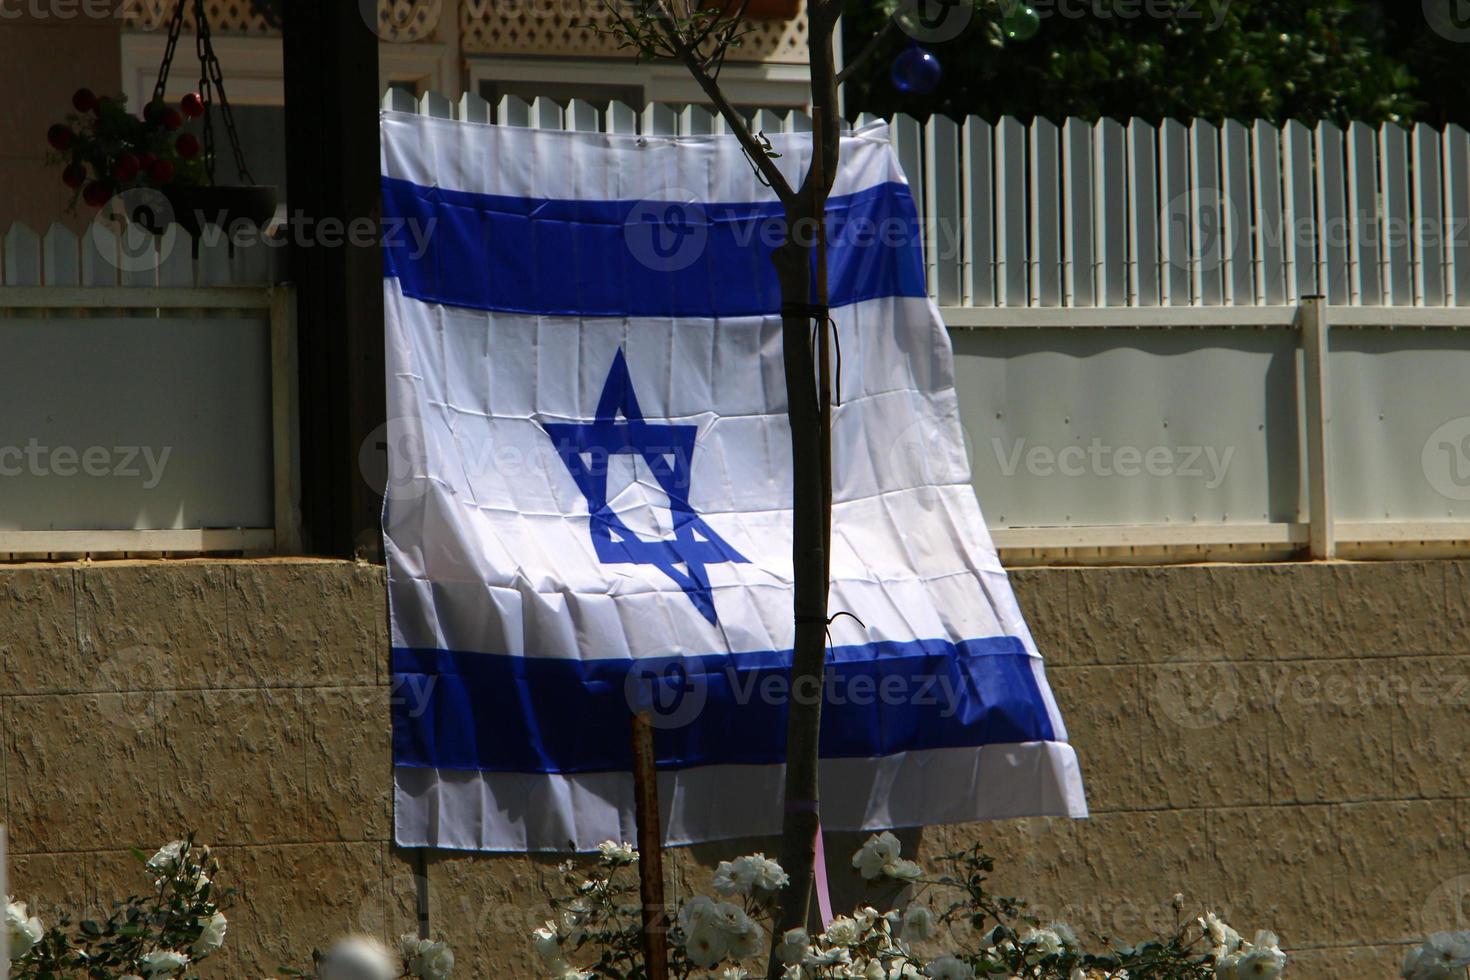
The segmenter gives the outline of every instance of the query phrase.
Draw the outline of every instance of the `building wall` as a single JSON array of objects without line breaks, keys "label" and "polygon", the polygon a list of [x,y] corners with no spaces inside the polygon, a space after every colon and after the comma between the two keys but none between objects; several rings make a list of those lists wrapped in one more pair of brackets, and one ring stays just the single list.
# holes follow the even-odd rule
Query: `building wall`
[{"label": "building wall", "polygon": [[[80,208],[78,214],[65,213],[73,193],[60,182],[61,167],[47,164],[46,130],[72,111],[71,98],[76,89],[89,86],[101,95],[120,91],[119,37],[121,23],[115,18],[82,16],[80,5],[6,3],[0,22],[0,90],[8,94],[0,103],[0,238],[14,221],[19,221],[42,233],[54,221],[78,230],[92,217],[92,210]],[[58,16],[61,11],[71,12],[69,17]]]},{"label": "building wall", "polygon": [[[997,855],[996,889],[1032,900],[1040,915],[1065,917],[1082,929],[1129,937],[1173,922],[1172,894],[1220,911],[1242,930],[1273,926],[1293,953],[1295,978],[1380,978],[1395,975],[1403,944],[1431,929],[1469,926],[1461,897],[1470,889],[1467,691],[1470,562],[1403,562],[1023,570],[1013,575],[1083,765],[1094,815],[1089,821],[1032,820],[909,831],[905,843],[926,858],[981,840]],[[556,883],[555,858],[402,852],[393,847],[383,570],[339,561],[196,561],[0,567],[0,757],[12,854],[11,889],[49,920],[62,911],[98,910],[139,883],[127,846],[152,847],[190,827],[220,850],[228,885],[240,889],[225,951],[202,975],[235,979],[309,961],[310,949],[348,928],[394,936],[414,928],[422,895],[433,931],[454,941],[460,978],[537,976],[524,936],[546,917],[545,888]],[[676,895],[700,886],[718,859],[771,840],[680,849],[669,854]],[[839,906],[864,894],[844,862],[858,837],[836,834],[828,845]]]}]

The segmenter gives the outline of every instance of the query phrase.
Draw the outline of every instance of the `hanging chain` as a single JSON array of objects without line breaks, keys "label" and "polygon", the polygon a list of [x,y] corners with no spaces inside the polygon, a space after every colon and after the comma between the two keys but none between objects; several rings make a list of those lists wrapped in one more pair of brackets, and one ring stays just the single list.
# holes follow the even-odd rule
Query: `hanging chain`
[{"label": "hanging chain", "polygon": [[237,170],[241,180],[248,184],[255,183],[246,163],[231,108],[225,90],[222,70],[213,46],[204,0],[195,0],[196,28],[196,47],[201,69],[199,92],[205,108],[203,128],[204,158],[211,185],[214,181],[215,147],[212,117],[209,110],[216,97]]},{"label": "hanging chain", "polygon": [[[213,120],[210,110],[216,99],[240,178],[247,184],[253,184],[254,180],[246,164],[241,143],[225,90],[221,66],[214,50],[204,0],[194,0],[196,23],[196,54],[200,63],[198,92],[204,108],[202,129],[203,158],[210,185],[214,183],[216,153]],[[169,24],[167,41],[151,103],[162,103],[181,30],[186,0],[179,0]]]},{"label": "hanging chain", "polygon": [[179,0],[169,24],[165,50],[150,104],[163,101],[167,82],[183,23],[184,0]]}]

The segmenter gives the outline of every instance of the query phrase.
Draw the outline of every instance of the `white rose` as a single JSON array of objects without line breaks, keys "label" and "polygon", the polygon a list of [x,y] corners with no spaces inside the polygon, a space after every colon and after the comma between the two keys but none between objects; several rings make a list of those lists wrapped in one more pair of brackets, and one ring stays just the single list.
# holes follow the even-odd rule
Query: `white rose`
[{"label": "white rose", "polygon": [[973,969],[962,961],[955,957],[946,955],[935,960],[928,964],[925,974],[933,980],[974,980],[975,975]]},{"label": "white rose", "polygon": [[803,965],[814,969],[847,964],[852,959],[847,949],[834,947],[824,950],[814,948],[809,950],[803,959]]},{"label": "white rose", "polygon": [[863,878],[870,880],[876,878],[885,873],[885,869],[898,859],[902,844],[891,832],[885,831],[880,834],[873,835],[861,846],[852,859],[852,866],[860,871]]},{"label": "white rose", "polygon": [[1217,958],[1215,974],[1217,980],[1236,980],[1239,976],[1238,970],[1241,953],[1230,953]]},{"label": "white rose", "polygon": [[1437,932],[1429,936],[1425,945],[1437,962],[1455,969],[1461,969],[1470,964],[1470,933]]},{"label": "white rose", "polygon": [[200,935],[190,947],[190,952],[197,958],[201,958],[219,949],[224,941],[227,928],[227,920],[222,912],[216,912],[204,921]]},{"label": "white rose", "polygon": [[935,930],[935,919],[930,909],[924,905],[915,903],[910,905],[904,910],[900,933],[902,939],[909,942],[922,941],[931,937]]},{"label": "white rose", "polygon": [[602,862],[613,865],[624,865],[633,863],[638,857],[632,844],[625,842],[618,842],[608,839],[597,846]]},{"label": "white rose", "polygon": [[189,964],[190,960],[187,955],[171,950],[157,950],[144,955],[139,961],[139,965],[144,975],[149,977],[164,976],[177,973]]},{"label": "white rose", "polygon": [[733,966],[724,970],[720,976],[720,980],[747,980],[751,975],[744,969],[737,966]]},{"label": "white rose", "polygon": [[727,931],[729,942],[729,955],[736,960],[754,956],[761,951],[763,944],[763,934],[760,928],[746,916],[744,925],[737,931]]},{"label": "white rose", "polygon": [[1056,935],[1063,946],[1069,949],[1080,949],[1080,944],[1075,931],[1071,926],[1063,922],[1052,922],[1046,928]]},{"label": "white rose", "polygon": [[25,902],[11,902],[7,896],[6,911],[6,925],[9,936],[9,955],[12,960],[21,959],[44,937],[44,927],[38,917],[30,916]]},{"label": "white rose", "polygon": [[836,916],[828,926],[821,938],[827,945],[844,947],[851,946],[857,943],[860,935],[858,924],[852,919],[845,916]]},{"label": "white rose", "polygon": [[679,914],[679,924],[686,934],[693,931],[696,926],[717,914],[715,901],[707,896],[697,895],[689,899],[681,908]]},{"label": "white rose", "polygon": [[416,953],[409,961],[409,971],[421,980],[445,980],[452,970],[454,963],[454,956],[449,946],[442,942],[421,941]]},{"label": "white rose", "polygon": [[1027,960],[1034,963],[1049,956],[1057,955],[1063,951],[1063,944],[1061,938],[1051,929],[1029,929],[1019,937],[1023,946],[1027,947]]},{"label": "white rose", "polygon": [[154,871],[165,873],[171,872],[177,867],[186,841],[176,840],[162,846],[147,863],[147,867]]},{"label": "white rose", "polygon": [[1401,975],[1406,980],[1459,980],[1459,976],[1463,976],[1463,971],[1441,964],[1427,943],[1409,950],[1405,957]]},{"label": "white rose", "polygon": [[722,862],[718,865],[714,879],[715,890],[722,895],[749,895],[753,890],[764,891],[774,891],[789,883],[789,877],[777,862],[766,857],[762,852],[737,858],[732,862]]},{"label": "white rose", "polygon": [[784,964],[799,964],[805,956],[810,946],[810,940],[806,930],[799,928],[793,928],[785,933],[776,949],[776,956]]},{"label": "white rose", "polygon": [[686,954],[690,961],[703,968],[711,968],[724,959],[728,951],[729,941],[726,933],[712,923],[701,922],[686,934],[684,946]]},{"label": "white rose", "polygon": [[883,868],[883,873],[888,876],[902,881],[913,881],[919,879],[922,875],[922,867],[915,862],[905,859],[898,859]]},{"label": "white rose", "polygon": [[1203,919],[1198,920],[1200,924],[1208,933],[1216,948],[1215,955],[1220,958],[1239,949],[1242,944],[1242,940],[1238,932],[1218,918],[1213,912],[1209,912]]},{"label": "white rose", "polygon": [[398,965],[386,947],[376,939],[368,936],[348,936],[338,941],[327,951],[321,961],[320,980],[394,980],[399,974]]},{"label": "white rose", "polygon": [[1256,948],[1240,955],[1236,968],[1236,976],[1242,980],[1249,978],[1265,978],[1265,980],[1274,980],[1281,976],[1286,964],[1286,957],[1280,950],[1267,948]]}]

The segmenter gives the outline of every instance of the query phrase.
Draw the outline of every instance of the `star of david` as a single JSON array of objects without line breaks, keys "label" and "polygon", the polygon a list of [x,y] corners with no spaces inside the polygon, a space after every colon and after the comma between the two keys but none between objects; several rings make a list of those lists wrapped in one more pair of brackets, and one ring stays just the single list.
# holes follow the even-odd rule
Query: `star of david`
[{"label": "star of david", "polygon": [[[598,560],[603,563],[652,565],[677,584],[709,623],[718,623],[706,566],[719,563],[748,563],[695,512],[689,501],[691,462],[699,426],[691,424],[656,424],[645,421],[632,384],[623,352],[619,349],[609,371],[592,422],[542,424],[587,502],[591,537]],[[672,538],[647,540],[634,533],[608,502],[608,470],[612,455],[640,455],[667,498],[672,518]]]}]

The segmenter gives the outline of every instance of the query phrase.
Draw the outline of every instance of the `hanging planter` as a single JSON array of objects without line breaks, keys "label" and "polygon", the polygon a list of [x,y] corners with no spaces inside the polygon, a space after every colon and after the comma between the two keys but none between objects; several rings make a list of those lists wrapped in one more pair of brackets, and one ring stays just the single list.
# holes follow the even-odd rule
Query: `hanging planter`
[{"label": "hanging planter", "polygon": [[[152,98],[140,115],[128,113],[124,96],[98,97],[88,89],[80,89],[73,97],[74,113],[47,131],[55,162],[63,164],[62,181],[76,192],[73,201],[100,208],[118,195],[140,190],[157,192],[132,194],[122,201],[131,221],[155,234],[164,233],[174,223],[197,240],[206,224],[233,231],[242,224],[263,227],[275,213],[276,188],[255,184],[246,164],[211,37],[204,0],[192,0],[200,67],[199,88],[183,96],[176,108],[163,100],[181,30],[186,0],[179,0],[169,25],[166,46]],[[215,115],[223,122],[236,170],[246,183],[238,185],[216,185]],[[201,119],[202,135],[180,131],[187,120]]]}]

